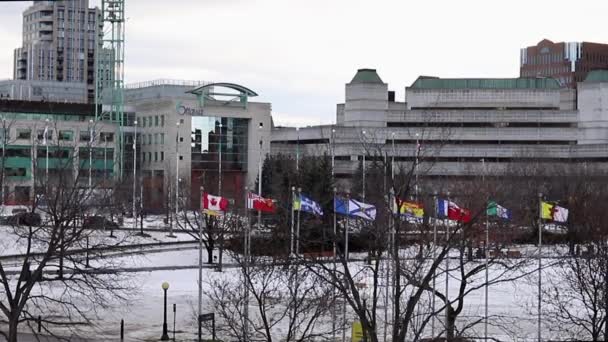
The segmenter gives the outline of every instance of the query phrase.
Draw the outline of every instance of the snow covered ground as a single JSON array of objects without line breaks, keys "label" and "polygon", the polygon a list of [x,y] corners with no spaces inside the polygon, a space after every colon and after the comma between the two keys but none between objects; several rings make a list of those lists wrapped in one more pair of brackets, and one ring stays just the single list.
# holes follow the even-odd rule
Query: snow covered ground
[{"label": "snow covered ground", "polygon": [[[194,340],[196,332],[195,318],[198,292],[198,269],[193,269],[129,273],[130,281],[137,286],[137,292],[125,303],[119,302],[109,303],[112,307],[101,312],[94,328],[87,328],[81,333],[85,336],[94,336],[101,341],[118,340],[121,319],[125,320],[125,333],[127,341],[150,341],[159,339],[162,331],[163,292],[160,285],[166,281],[171,285],[168,291],[168,311],[169,330],[173,330],[173,320],[172,305],[177,304],[176,335],[178,341]],[[489,313],[491,317],[489,335],[500,340],[509,341],[519,341],[534,340],[536,336],[536,280],[535,265],[531,264],[520,271],[532,274],[513,283],[504,283],[492,286],[489,291]],[[189,249],[161,252],[143,255],[133,255],[117,258],[118,263],[132,267],[196,265],[198,261],[198,251],[195,244]],[[484,290],[480,289],[467,297],[465,310],[458,320],[457,325],[483,317],[484,309]],[[236,268],[226,268],[222,274],[212,269],[204,269],[203,286],[208,287],[214,277],[227,277],[235,282],[240,281],[240,271]],[[142,243],[160,241],[175,241],[161,232],[152,232],[150,237],[144,238],[133,235],[133,232],[117,232],[116,234],[132,243]],[[4,229],[0,229],[0,255],[14,254],[20,250]],[[449,286],[451,294],[455,294],[460,283],[450,278]],[[469,335],[483,336],[483,324],[478,324]],[[208,298],[203,298],[203,311],[212,312],[211,304]],[[439,288],[445,289],[445,280],[440,278],[436,281]],[[371,278],[363,276],[361,282],[371,282]],[[186,240],[191,238],[181,233],[179,239]],[[352,323],[353,315],[349,312],[347,321]],[[377,316],[384,317],[382,305]],[[323,322],[329,325],[329,317],[324,317]],[[437,331],[441,329],[441,322],[436,322]],[[527,248],[531,256],[536,248]],[[547,339],[549,336],[549,329],[545,329]],[[209,338],[211,332],[204,332]],[[382,325],[378,331],[384,331]],[[226,262],[231,262],[227,255]],[[351,335],[348,329],[347,336]]]}]

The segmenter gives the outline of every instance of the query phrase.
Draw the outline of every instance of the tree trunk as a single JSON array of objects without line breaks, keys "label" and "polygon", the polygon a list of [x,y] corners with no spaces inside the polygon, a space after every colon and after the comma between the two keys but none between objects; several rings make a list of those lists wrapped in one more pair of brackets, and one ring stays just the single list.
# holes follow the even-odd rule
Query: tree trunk
[{"label": "tree trunk", "polygon": [[18,342],[17,338],[18,338],[17,334],[18,322],[18,315],[12,315],[9,319],[9,329],[8,338],[7,342]]},{"label": "tree trunk", "polygon": [[206,249],[208,257],[207,264],[213,264],[213,244],[210,243]]},{"label": "tree trunk", "polygon": [[455,336],[455,322],[457,315],[454,314],[454,309],[450,306],[447,307],[448,312],[447,317],[446,335],[447,339],[448,342],[453,341]]}]

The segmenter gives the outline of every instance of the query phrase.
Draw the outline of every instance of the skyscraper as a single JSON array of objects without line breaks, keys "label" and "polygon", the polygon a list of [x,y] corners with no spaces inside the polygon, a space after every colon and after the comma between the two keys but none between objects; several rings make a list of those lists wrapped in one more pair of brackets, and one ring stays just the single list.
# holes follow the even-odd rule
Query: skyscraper
[{"label": "skyscraper", "polygon": [[603,44],[587,42],[563,42],[555,43],[545,38],[535,46],[526,47],[521,49],[520,54],[520,77],[551,77],[556,79],[562,87],[572,88],[576,88],[576,83],[584,81],[589,71],[597,69],[608,69],[608,44]]},{"label": "skyscraper", "polygon": [[100,29],[97,22],[100,14],[99,8],[89,8],[89,0],[71,0],[69,1],[34,1],[33,5],[26,9],[23,14],[23,39],[22,46],[14,50],[14,80],[54,81],[82,83],[87,90],[87,98],[90,103],[94,102],[95,82],[95,56],[96,42]]}]

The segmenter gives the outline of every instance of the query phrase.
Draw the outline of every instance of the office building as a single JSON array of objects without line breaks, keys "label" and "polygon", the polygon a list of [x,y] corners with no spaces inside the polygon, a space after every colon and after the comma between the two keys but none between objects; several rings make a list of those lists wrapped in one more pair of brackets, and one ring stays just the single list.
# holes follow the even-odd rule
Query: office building
[{"label": "office building", "polygon": [[562,87],[575,88],[578,82],[583,82],[586,78],[588,73],[593,70],[604,69],[608,69],[608,44],[603,44],[588,42],[563,42],[555,43],[545,38],[536,45],[521,49],[520,56],[520,77],[550,77],[556,79]]},{"label": "office building", "polygon": [[70,1],[36,1],[23,12],[23,21],[22,46],[14,50],[14,80],[41,81],[74,82],[85,87],[87,103],[94,103],[96,70],[95,60],[96,44],[100,31],[98,20],[100,13],[99,8],[89,8],[89,0],[74,0]]},{"label": "office building", "polygon": [[0,99],[0,141],[2,145],[0,161],[4,167],[4,179],[2,179],[2,204],[31,204],[35,193],[42,193],[37,189],[47,183],[51,184],[61,176],[63,180],[74,179],[81,188],[89,187],[89,173],[93,189],[114,188],[115,184],[118,158],[116,148],[119,131],[117,125],[95,120],[94,105],[25,101]]},{"label": "office building", "polygon": [[601,167],[608,167],[608,71],[593,71],[574,89],[565,89],[553,78],[474,79],[448,79],[433,77],[420,77],[411,85],[405,88],[405,101],[398,101],[374,69],[361,69],[345,87],[345,102],[337,105],[336,125],[309,126],[298,129],[291,127],[274,127],[272,133],[271,154],[285,153],[295,155],[296,149],[303,155],[335,154],[335,171],[338,179],[347,183],[360,170],[364,154],[381,151],[390,158],[394,157],[397,164],[413,163],[416,158],[416,145],[420,144],[420,169],[426,178],[443,179],[468,178],[483,175],[502,175],[512,163],[550,162],[556,160],[593,163]]},{"label": "office building", "polygon": [[[174,189],[179,188],[180,197],[190,197],[192,207],[200,207],[200,188],[204,186],[206,191],[228,197],[242,206],[245,186],[254,187],[260,162],[270,150],[271,107],[269,103],[253,102],[249,99],[258,95],[254,91],[238,84],[193,82],[169,80],[158,80],[128,85],[125,94],[125,103],[136,111],[137,118],[138,153],[141,164],[145,208],[171,208],[175,195]],[[220,185],[220,166],[221,170],[221,190]]]}]

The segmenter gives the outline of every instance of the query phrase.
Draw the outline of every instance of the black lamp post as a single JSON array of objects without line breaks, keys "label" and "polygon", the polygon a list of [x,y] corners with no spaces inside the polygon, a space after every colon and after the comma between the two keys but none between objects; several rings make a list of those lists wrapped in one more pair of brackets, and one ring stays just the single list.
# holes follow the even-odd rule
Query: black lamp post
[{"label": "black lamp post", "polygon": [[160,340],[162,341],[166,341],[170,340],[169,335],[168,337],[167,320],[167,291],[169,288],[169,283],[167,282],[163,282],[162,287],[164,291],[164,305],[163,332]]}]

